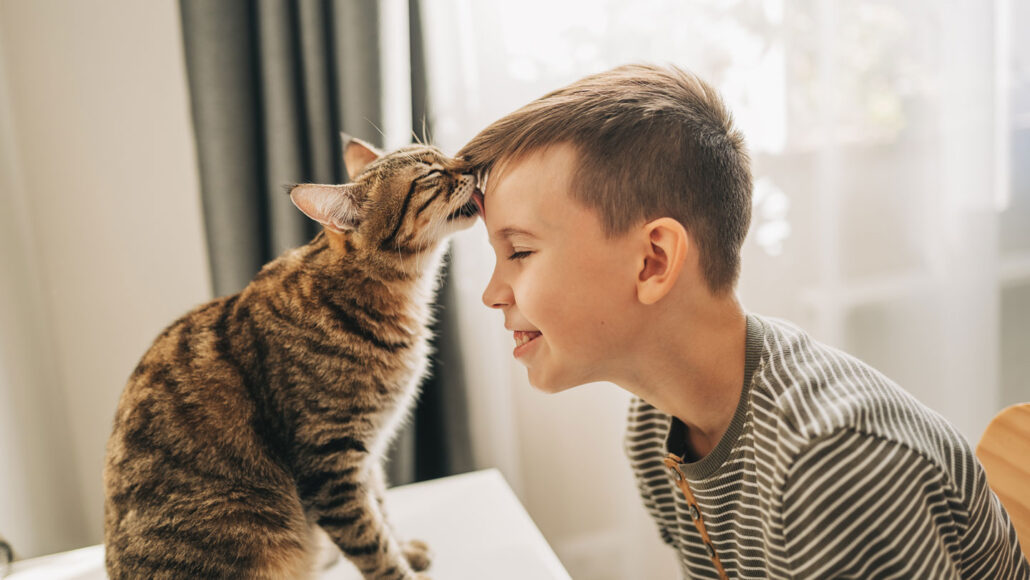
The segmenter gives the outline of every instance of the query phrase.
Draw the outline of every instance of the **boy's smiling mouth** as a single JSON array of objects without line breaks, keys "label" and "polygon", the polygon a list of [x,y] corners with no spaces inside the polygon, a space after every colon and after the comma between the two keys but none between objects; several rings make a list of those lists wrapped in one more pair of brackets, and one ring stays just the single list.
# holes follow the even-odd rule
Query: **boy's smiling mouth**
[{"label": "boy's smiling mouth", "polygon": [[513,354],[516,358],[525,353],[530,348],[532,344],[538,337],[542,336],[542,333],[538,331],[533,331],[515,330],[513,333],[516,344]]}]

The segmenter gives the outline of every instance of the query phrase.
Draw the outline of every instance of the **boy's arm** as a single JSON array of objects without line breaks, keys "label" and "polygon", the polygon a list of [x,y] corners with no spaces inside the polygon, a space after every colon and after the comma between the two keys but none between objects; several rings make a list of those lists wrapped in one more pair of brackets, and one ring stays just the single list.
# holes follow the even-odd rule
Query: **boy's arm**
[{"label": "boy's arm", "polygon": [[988,487],[981,468],[968,452],[965,464],[954,465],[952,475],[913,450],[897,442],[846,430],[821,439],[802,452],[788,472],[783,491],[784,558],[793,578],[874,578],[887,577],[934,578],[1030,578],[1030,569],[1020,553],[1011,524]]},{"label": "boy's arm", "polygon": [[656,499],[652,496],[652,492],[649,490],[640,474],[635,472],[639,493],[646,510],[657,526],[659,534],[663,542],[671,546],[676,547],[673,537],[668,528],[662,524],[663,520],[662,514],[658,507]]},{"label": "boy's arm", "polygon": [[675,546],[671,533],[662,523],[667,516],[659,508],[658,501],[669,502],[673,501],[671,496],[667,495],[656,497],[656,491],[647,484],[657,474],[665,474],[665,467],[661,460],[664,446],[661,436],[668,427],[658,428],[654,426],[664,421],[659,412],[648,406],[639,397],[634,397],[629,404],[626,433],[624,437],[624,448],[635,478],[640,497],[646,510],[656,524],[661,538],[667,544]]}]

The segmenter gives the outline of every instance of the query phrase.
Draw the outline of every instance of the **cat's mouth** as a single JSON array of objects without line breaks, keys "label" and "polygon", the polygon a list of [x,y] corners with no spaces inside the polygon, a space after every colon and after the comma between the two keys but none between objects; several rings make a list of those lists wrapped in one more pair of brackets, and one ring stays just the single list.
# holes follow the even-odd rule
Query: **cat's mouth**
[{"label": "cat's mouth", "polygon": [[448,220],[454,220],[462,217],[466,218],[476,216],[479,212],[479,205],[475,202],[474,195],[473,198],[468,202],[460,207],[448,217]]},{"label": "cat's mouth", "polygon": [[454,220],[460,218],[466,218],[473,217],[477,215],[485,215],[484,210],[485,207],[483,194],[473,185],[470,183],[467,185],[472,187],[472,193],[468,201],[456,210],[448,217],[448,221]]}]

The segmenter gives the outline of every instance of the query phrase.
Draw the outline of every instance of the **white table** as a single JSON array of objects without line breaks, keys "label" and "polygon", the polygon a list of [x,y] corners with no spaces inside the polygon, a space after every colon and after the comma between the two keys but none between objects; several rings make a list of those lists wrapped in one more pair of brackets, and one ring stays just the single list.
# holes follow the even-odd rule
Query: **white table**
[{"label": "white table", "polygon": [[[434,555],[433,563],[427,574],[435,580],[526,580],[571,580],[556,556],[498,471],[490,469],[394,488],[387,492],[387,509],[395,528],[405,537],[422,539],[430,545]],[[5,580],[105,580],[103,546],[99,545],[15,563]],[[342,559],[337,565],[321,574],[318,580],[358,580],[362,577],[346,560]]]}]

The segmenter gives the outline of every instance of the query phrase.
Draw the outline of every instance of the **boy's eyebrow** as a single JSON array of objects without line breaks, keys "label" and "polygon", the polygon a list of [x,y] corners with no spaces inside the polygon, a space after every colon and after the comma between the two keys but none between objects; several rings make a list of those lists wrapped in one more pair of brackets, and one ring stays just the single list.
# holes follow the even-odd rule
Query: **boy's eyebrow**
[{"label": "boy's eyebrow", "polygon": [[523,229],[511,226],[508,226],[497,231],[493,237],[500,239],[507,240],[515,236],[524,236],[532,238],[537,238],[533,233]]}]

